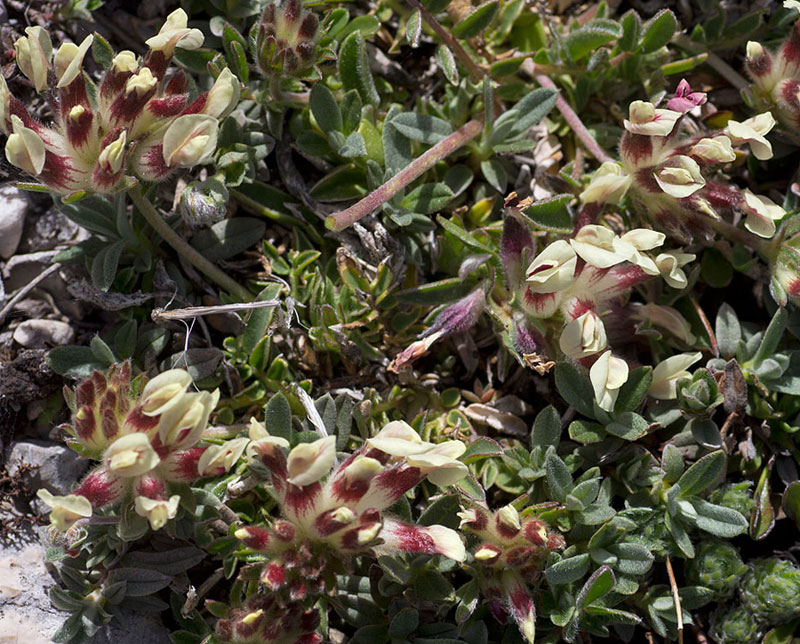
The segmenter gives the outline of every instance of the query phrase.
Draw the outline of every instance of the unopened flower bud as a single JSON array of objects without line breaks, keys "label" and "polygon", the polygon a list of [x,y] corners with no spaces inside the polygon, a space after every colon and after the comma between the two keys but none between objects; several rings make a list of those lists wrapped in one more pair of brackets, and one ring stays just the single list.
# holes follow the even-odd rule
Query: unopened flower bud
[{"label": "unopened flower bud", "polygon": [[179,205],[179,210],[185,222],[193,228],[210,226],[224,219],[228,211],[229,194],[227,189],[223,183],[213,177],[201,182],[192,182],[188,184],[181,194]]},{"label": "unopened flower bud", "polygon": [[118,138],[102,149],[98,158],[98,163],[103,170],[110,175],[117,175],[121,170],[125,157],[127,138],[127,132],[123,129]]},{"label": "unopened flower bud", "polygon": [[132,52],[127,50],[123,50],[116,54],[113,58],[111,62],[112,69],[116,72],[124,72],[134,74],[138,71],[138,63],[136,55]]},{"label": "unopened flower bud", "polygon": [[506,505],[497,511],[497,524],[498,530],[506,536],[512,536],[521,530],[521,524],[519,512],[511,505]]},{"label": "unopened flower bud", "polygon": [[479,561],[489,563],[496,561],[503,554],[500,548],[491,544],[482,544],[474,553],[474,558]]},{"label": "unopened flower bud", "polygon": [[629,132],[649,136],[665,136],[671,133],[681,114],[669,109],[656,109],[652,103],[641,101],[633,101],[629,109],[629,119],[624,120],[624,127]]},{"label": "unopened flower bud", "polygon": [[125,87],[125,93],[128,94],[135,92],[138,97],[140,97],[151,91],[157,85],[158,81],[153,75],[151,71],[148,67],[143,67],[139,72],[131,76],[128,80]]},{"label": "unopened flower bud", "polygon": [[769,77],[773,67],[771,55],[761,44],[755,41],[748,41],[746,48],[746,62],[747,68],[753,78],[757,81],[763,78]]}]

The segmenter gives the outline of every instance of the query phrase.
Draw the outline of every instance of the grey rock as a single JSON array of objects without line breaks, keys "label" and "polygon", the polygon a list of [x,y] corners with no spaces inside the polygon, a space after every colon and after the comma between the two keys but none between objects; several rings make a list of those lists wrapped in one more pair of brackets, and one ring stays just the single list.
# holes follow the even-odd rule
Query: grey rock
[{"label": "grey rock", "polygon": [[26,216],[29,206],[28,198],[22,190],[13,186],[8,185],[0,187],[0,258],[10,258],[16,251],[22,235]]},{"label": "grey rock", "polygon": [[69,616],[52,607],[47,591],[55,582],[44,566],[44,548],[37,543],[0,548],[0,644],[47,644],[54,633]]},{"label": "grey rock", "polygon": [[35,489],[42,487],[57,495],[69,494],[74,484],[86,471],[89,465],[89,461],[81,457],[66,446],[34,440],[26,440],[9,443],[6,453],[6,466],[9,474],[13,476],[19,469],[22,462],[34,467],[32,471],[23,474],[28,487]]},{"label": "grey rock", "polygon": [[20,323],[14,331],[13,337],[14,341],[27,348],[49,348],[53,346],[70,344],[74,341],[75,333],[72,327],[67,323],[55,320],[41,319],[29,319]]}]

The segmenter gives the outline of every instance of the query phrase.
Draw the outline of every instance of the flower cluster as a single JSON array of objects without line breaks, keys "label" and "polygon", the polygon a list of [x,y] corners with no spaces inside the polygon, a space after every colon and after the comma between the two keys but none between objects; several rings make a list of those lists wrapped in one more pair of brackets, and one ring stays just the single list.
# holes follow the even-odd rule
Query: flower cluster
[{"label": "flower cluster", "polygon": [[[695,257],[680,251],[655,252],[667,239],[664,234],[648,229],[633,229],[619,236],[606,226],[590,224],[582,226],[570,240],[555,240],[537,254],[531,233],[513,206],[505,218],[501,249],[508,285],[514,292],[517,311],[513,331],[515,344],[525,353],[543,352],[551,356],[556,355],[555,344],[566,358],[576,361],[588,369],[598,406],[607,411],[612,411],[620,389],[628,379],[629,369],[627,362],[613,353],[612,348],[630,342],[637,324],[646,322],[666,331],[679,342],[690,345],[695,341],[687,321],[672,307],[651,303],[647,304],[627,303],[630,292],[635,285],[658,276],[673,288],[684,288],[688,281],[682,268]],[[672,399],[676,397],[676,381],[688,375],[685,369],[702,357],[699,353],[673,355],[656,366],[650,392],[655,398]]]},{"label": "flower cluster", "polygon": [[632,202],[637,212],[676,239],[686,243],[697,237],[711,237],[715,221],[745,215],[745,228],[759,237],[770,238],[776,233],[776,222],[786,215],[784,209],[767,198],[729,184],[713,176],[714,169],[737,158],[733,147],[748,145],[751,153],[759,160],[772,158],[772,147],[766,136],[777,123],[770,112],[765,112],[741,122],[730,120],[724,130],[685,137],[680,136],[683,114],[706,102],[705,94],[691,91],[687,83],[682,80],[676,93],[663,110],[648,102],[635,101],[630,105],[629,118],[624,121],[625,132],[620,143],[621,163],[609,161],[602,164],[580,196],[583,204],[617,204],[625,194]]},{"label": "flower cluster", "polygon": [[320,612],[316,609],[307,609],[297,602],[282,604],[277,597],[263,594],[250,596],[242,608],[231,610],[230,614],[218,621],[216,627],[216,636],[220,641],[241,644],[319,644],[323,637],[316,632],[320,622]]},{"label": "flower cluster", "polygon": [[264,9],[260,20],[254,25],[250,35],[253,57],[261,71],[267,76],[277,77],[284,76],[301,76],[313,66],[317,59],[317,43],[319,27],[319,20],[314,13],[303,7],[301,0],[285,0],[281,2],[269,2]]},{"label": "flower cluster", "polygon": [[495,512],[476,506],[466,509],[459,513],[462,528],[477,538],[476,545],[471,549],[472,555],[471,571],[480,583],[484,596],[489,598],[489,605],[492,612],[499,621],[505,622],[506,614],[511,615],[527,642],[533,643],[535,628],[535,604],[529,587],[538,580],[543,566],[551,552],[564,548],[564,538],[541,520],[521,516],[513,505],[508,505]]},{"label": "flower cluster", "polygon": [[203,44],[203,32],[188,27],[185,11],[178,9],[169,15],[159,33],[145,42],[150,49],[142,62],[132,51],[121,51],[112,57],[98,86],[94,86],[83,70],[83,61],[95,37],[89,36],[79,45],[64,43],[54,53],[49,34],[39,26],[28,27],[25,35],[15,43],[17,65],[37,90],[50,100],[53,116],[53,126],[46,127],[33,118],[22,102],[11,95],[4,79],[0,75],[0,132],[9,136],[4,150],[8,161],[36,179],[52,191],[63,195],[86,192],[110,193],[126,189],[138,180],[157,181],[179,168],[189,168],[208,159],[216,149],[219,121],[230,112],[238,101],[239,81],[226,67],[211,88],[191,101],[187,79],[182,71],[168,73],[169,64],[176,47],[193,50]]},{"label": "flower cluster", "polygon": [[[754,83],[750,88],[752,101],[759,107],[773,109],[783,127],[795,132],[800,131],[800,19],[795,24],[788,38],[776,51],[772,52],[757,41],[748,41],[746,49],[746,68]],[[795,0],[785,0],[784,6],[791,9],[800,9],[800,4]]]},{"label": "flower cluster", "polygon": [[177,515],[180,496],[171,492],[170,486],[224,473],[236,462],[248,443],[248,438],[237,438],[220,445],[212,444],[198,445],[219,397],[219,392],[186,392],[192,377],[183,370],[165,371],[149,381],[139,393],[130,383],[130,363],[111,368],[107,376],[97,372],[77,386],[74,392],[66,388],[65,395],[73,414],[72,423],[64,428],[71,434],[70,443],[84,455],[101,461],[69,496],[54,496],[45,490],[39,490],[38,496],[52,508],[51,521],[58,530],[67,530],[79,519],[90,517],[95,509],[132,504],[136,514],[147,518],[153,530],[158,530]]},{"label": "flower cluster", "polygon": [[467,474],[467,467],[457,459],[466,449],[460,440],[434,444],[423,441],[414,429],[402,421],[391,422],[360,448],[337,463],[335,436],[325,437],[310,443],[301,443],[286,453],[289,443],[283,438],[270,436],[263,425],[252,420],[247,453],[269,469],[273,493],[280,507],[280,515],[267,524],[242,527],[235,534],[247,548],[266,557],[259,579],[271,593],[294,602],[317,596],[335,587],[335,574],[348,566],[354,555],[404,553],[440,554],[458,561],[465,560],[465,548],[458,534],[449,528],[437,525],[422,527],[387,517],[382,512],[425,478],[439,486],[451,485]]}]

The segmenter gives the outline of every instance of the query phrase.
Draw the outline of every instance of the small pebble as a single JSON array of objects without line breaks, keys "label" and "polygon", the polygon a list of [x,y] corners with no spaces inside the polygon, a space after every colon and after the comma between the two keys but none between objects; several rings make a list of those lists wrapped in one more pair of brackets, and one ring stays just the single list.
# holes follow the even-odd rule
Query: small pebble
[{"label": "small pebble", "polygon": [[16,251],[22,235],[26,215],[29,208],[29,200],[23,191],[13,186],[7,185],[0,187],[0,257],[6,259],[12,256]]},{"label": "small pebble", "polygon": [[30,319],[22,322],[14,331],[13,340],[24,347],[32,349],[49,347],[69,344],[74,341],[75,333],[72,327],[67,323],[55,320],[41,319]]}]

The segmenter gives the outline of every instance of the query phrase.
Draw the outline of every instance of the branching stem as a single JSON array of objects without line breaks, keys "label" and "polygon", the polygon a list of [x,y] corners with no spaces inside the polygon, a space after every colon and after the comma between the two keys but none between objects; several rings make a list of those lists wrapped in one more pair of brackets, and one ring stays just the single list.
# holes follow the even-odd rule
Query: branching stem
[{"label": "branching stem", "polygon": [[341,231],[358,221],[378,208],[440,161],[459,149],[465,144],[480,134],[483,129],[483,120],[473,119],[429,149],[381,186],[350,207],[332,215],[327,218],[325,224],[328,229],[335,231]]},{"label": "branching stem", "polygon": [[252,301],[254,297],[248,290],[233,279],[191,246],[170,227],[143,193],[141,185],[137,185],[129,191],[130,197],[138,210],[149,224],[182,258],[217,284],[244,302]]}]

